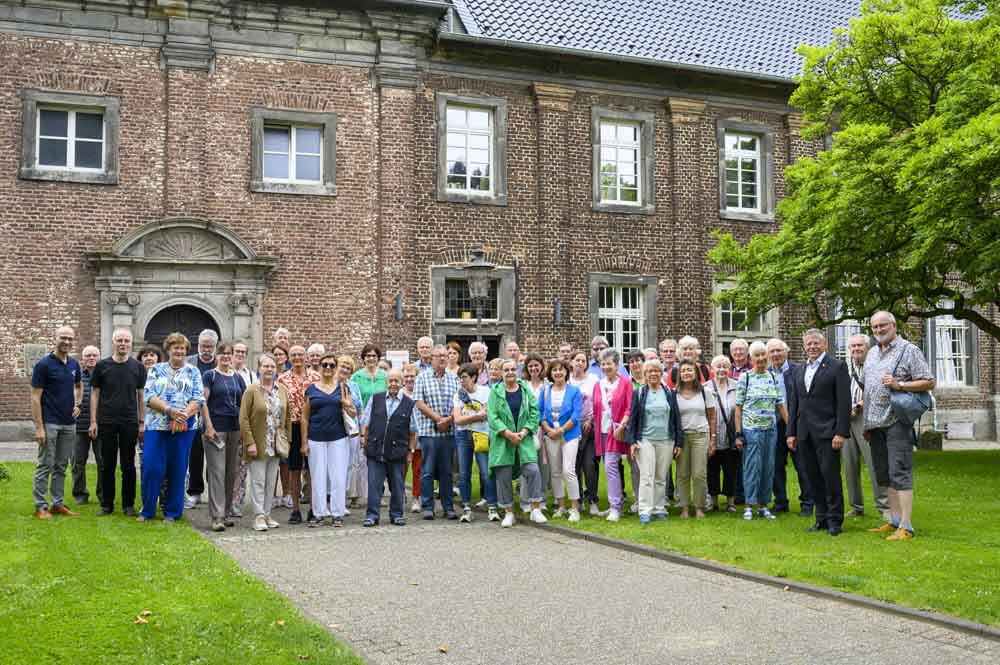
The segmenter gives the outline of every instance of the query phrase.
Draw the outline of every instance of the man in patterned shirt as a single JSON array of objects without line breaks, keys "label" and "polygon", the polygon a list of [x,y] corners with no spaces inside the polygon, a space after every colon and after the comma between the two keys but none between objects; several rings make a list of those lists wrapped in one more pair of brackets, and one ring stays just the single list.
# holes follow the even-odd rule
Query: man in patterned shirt
[{"label": "man in patterned shirt", "polygon": [[454,447],[452,404],[459,387],[457,376],[446,371],[447,361],[447,348],[443,345],[435,345],[432,351],[430,369],[418,374],[413,396],[416,404],[418,433],[422,454],[421,505],[424,520],[434,520],[434,480],[438,480],[441,505],[448,519],[458,520],[453,506],[452,479],[452,459]]},{"label": "man in patterned shirt", "polygon": [[864,392],[863,397],[864,435],[868,438],[879,486],[889,486],[888,494],[891,518],[889,522],[869,531],[889,534],[885,540],[897,541],[913,539],[914,532],[911,520],[913,497],[913,427],[899,421],[891,408],[891,391],[924,392],[934,389],[935,381],[928,365],[920,349],[897,334],[896,320],[890,312],[881,311],[871,316],[871,327],[878,344],[869,350],[864,367]]},{"label": "man in patterned shirt", "polygon": [[294,345],[289,350],[291,369],[280,376],[277,382],[285,387],[288,396],[289,408],[292,431],[287,462],[288,483],[284,487],[286,494],[282,501],[292,509],[289,518],[289,524],[298,524],[302,522],[300,509],[301,487],[301,475],[304,465],[304,459],[301,453],[301,420],[305,389],[311,384],[320,381],[321,377],[317,372],[306,366],[306,349],[299,345]]}]

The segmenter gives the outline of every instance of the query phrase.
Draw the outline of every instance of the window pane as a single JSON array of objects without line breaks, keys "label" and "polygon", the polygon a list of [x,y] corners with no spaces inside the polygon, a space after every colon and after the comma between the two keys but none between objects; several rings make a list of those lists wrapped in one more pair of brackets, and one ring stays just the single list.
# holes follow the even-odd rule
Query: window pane
[{"label": "window pane", "polygon": [[750,173],[749,177],[753,178],[753,175],[756,170],[756,160],[750,159],[743,159],[741,162],[741,167],[745,174]]},{"label": "window pane", "polygon": [[634,175],[628,176],[622,175],[620,179],[620,183],[623,188],[637,188],[637,180]]},{"label": "window pane", "polygon": [[615,187],[602,185],[601,190],[601,201],[612,200],[617,200],[617,191]]},{"label": "window pane", "polygon": [[472,176],[474,177],[470,177],[470,189],[480,191],[489,191],[490,187],[490,179],[488,176],[478,177]]},{"label": "window pane", "polygon": [[634,125],[619,125],[617,134],[618,134],[618,142],[631,142],[633,143],[638,142],[638,126]]},{"label": "window pane", "polygon": [[464,109],[452,107],[448,107],[446,113],[446,123],[449,128],[462,128],[466,127],[466,113]]},{"label": "window pane", "polygon": [[82,168],[102,168],[102,160],[103,142],[91,141],[77,141],[75,144],[75,166]]},{"label": "window pane", "polygon": [[482,164],[489,163],[489,150],[470,149],[468,152],[468,158],[469,162],[482,163]]},{"label": "window pane", "polygon": [[457,132],[448,132],[447,137],[447,147],[465,148],[467,143],[466,134]]},{"label": "window pane", "polygon": [[726,182],[726,195],[738,195],[739,189],[739,185],[734,182]]},{"label": "window pane", "polygon": [[489,137],[485,134],[470,134],[468,137],[468,146],[471,148],[489,150]]},{"label": "window pane", "polygon": [[67,141],[58,139],[40,139],[38,161],[39,165],[54,166],[67,166]]},{"label": "window pane", "polygon": [[618,162],[631,162],[635,163],[637,160],[637,150],[631,149],[620,149],[618,152]]},{"label": "window pane", "polygon": [[263,168],[264,178],[283,179],[287,180],[289,177],[289,160],[287,155],[264,154]]},{"label": "window pane", "polygon": [[637,202],[638,198],[637,189],[629,189],[623,187],[621,190],[621,200],[628,202]]},{"label": "window pane", "polygon": [[296,158],[296,180],[320,181],[320,157],[311,155],[298,155]]},{"label": "window pane", "polygon": [[448,189],[466,189],[466,176],[462,175],[449,175],[447,179],[447,185]]},{"label": "window pane", "polygon": [[68,136],[68,112],[63,111],[45,110],[41,110],[39,114],[39,136]]},{"label": "window pane", "polygon": [[742,150],[755,151],[757,150],[757,138],[752,136],[741,136],[740,139],[740,147]]},{"label": "window pane", "polygon": [[734,175],[733,174],[734,179],[737,171],[738,165],[738,160],[734,159],[725,159],[725,166],[727,170],[727,175],[731,171]]},{"label": "window pane", "polygon": [[726,195],[726,206],[729,208],[739,208],[739,201],[737,196],[731,195]]},{"label": "window pane", "polygon": [[619,163],[619,172],[623,175],[635,176],[636,171],[636,166],[634,162],[627,161]]},{"label": "window pane", "polygon": [[755,209],[757,206],[756,197],[748,196],[744,196],[743,203],[742,207],[749,209]]},{"label": "window pane", "polygon": [[479,129],[489,129],[490,113],[482,110],[469,110],[468,117],[469,127]]},{"label": "window pane", "polygon": [[299,153],[308,153],[319,154],[321,151],[321,130],[317,128],[296,128],[296,151]]},{"label": "window pane", "polygon": [[464,161],[457,161],[448,163],[448,175],[464,175],[467,171],[467,167]]},{"label": "window pane", "polygon": [[605,147],[601,147],[601,162],[615,162],[617,159],[617,152],[615,148]]},{"label": "window pane", "polygon": [[751,183],[744,183],[742,186],[742,192],[744,196],[748,196],[752,197],[756,195],[756,188],[755,184]]},{"label": "window pane", "polygon": [[739,139],[737,135],[727,133],[725,136],[725,147],[726,151],[732,151],[738,149]]},{"label": "window pane", "polygon": [[103,139],[103,114],[86,113],[76,112],[76,138]]},{"label": "window pane", "polygon": [[727,331],[731,331],[733,330],[730,312],[726,310],[722,310],[720,315],[721,321],[721,328]]},{"label": "window pane", "polygon": [[288,128],[280,128],[266,127],[264,130],[264,150],[270,152],[275,152],[288,153],[290,148],[289,132]]},{"label": "window pane", "polygon": [[600,127],[600,138],[602,143],[606,143],[613,142],[615,138],[615,127],[613,124],[601,122]]}]

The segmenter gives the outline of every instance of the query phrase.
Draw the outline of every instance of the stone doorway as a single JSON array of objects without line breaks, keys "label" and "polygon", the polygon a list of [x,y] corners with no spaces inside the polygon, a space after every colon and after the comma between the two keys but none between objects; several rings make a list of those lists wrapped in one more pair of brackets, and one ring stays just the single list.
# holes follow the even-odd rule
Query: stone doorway
[{"label": "stone doorway", "polygon": [[211,329],[220,334],[219,326],[209,314],[202,309],[188,305],[176,305],[165,308],[156,314],[147,325],[144,335],[144,343],[161,346],[165,338],[173,332],[180,332],[187,337],[191,345],[192,352],[197,349],[198,337],[202,330]]},{"label": "stone doorway", "polygon": [[215,329],[223,341],[245,341],[254,356],[261,352],[263,343],[262,305],[266,288],[266,276],[277,267],[277,258],[257,255],[244,240],[224,225],[197,218],[171,218],[146,224],[125,235],[108,251],[90,252],[87,258],[97,273],[95,285],[100,297],[102,353],[110,354],[113,329],[120,327],[130,328],[135,338],[154,343],[177,329],[191,337],[194,349],[198,332],[205,328]]}]

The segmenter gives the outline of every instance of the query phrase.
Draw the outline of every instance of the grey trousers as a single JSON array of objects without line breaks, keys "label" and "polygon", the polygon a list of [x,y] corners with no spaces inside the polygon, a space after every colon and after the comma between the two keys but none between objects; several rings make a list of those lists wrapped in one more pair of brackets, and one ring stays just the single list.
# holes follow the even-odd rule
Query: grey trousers
[{"label": "grey trousers", "polygon": [[848,501],[852,509],[858,512],[864,513],[864,499],[861,483],[861,466],[862,461],[869,474],[875,505],[880,514],[886,514],[889,510],[887,487],[880,487],[877,480],[870,445],[863,435],[863,415],[860,411],[857,415],[851,417],[850,425],[851,431],[851,436],[844,444],[842,451],[842,459],[847,488]]},{"label": "grey trousers", "polygon": [[[521,475],[521,485],[528,497],[527,502],[540,501],[544,499],[540,469],[537,463],[528,463],[520,465]],[[508,509],[513,507],[513,488],[512,465],[493,468],[497,486],[498,507]]]},{"label": "grey trousers", "polygon": [[205,470],[210,517],[214,520],[222,521],[232,513],[233,495],[238,471],[241,448],[239,430],[229,432],[217,432],[217,440],[203,439],[206,464]]},{"label": "grey trousers", "polygon": [[86,468],[91,448],[93,453],[98,470],[96,484],[96,494],[100,504],[104,505],[103,497],[102,476],[101,470],[103,466],[102,449],[99,440],[91,440],[87,431],[76,433],[76,440],[72,460],[71,470],[72,482],[72,494],[75,499],[81,502],[89,501],[89,493],[87,486]]},{"label": "grey trousers", "polygon": [[[68,464],[74,450],[76,439],[76,425],[61,425],[45,423],[45,441],[38,447],[38,456],[33,485],[33,499],[37,510],[64,505],[65,479]],[[51,492],[51,504],[46,498]]]},{"label": "grey trousers", "polygon": [[251,506],[254,516],[269,516],[271,511],[280,459],[276,456],[252,460],[249,465],[249,481],[248,486]]},{"label": "grey trousers", "polygon": [[[537,448],[538,460],[537,465],[541,480],[541,485],[540,490],[534,494],[541,497],[540,501],[544,503],[547,490],[548,490],[549,470],[549,466],[544,460],[545,455],[544,451],[543,436],[540,429],[530,439],[538,444]],[[531,501],[531,487],[522,476],[519,485],[519,490],[520,502],[528,505]]]}]

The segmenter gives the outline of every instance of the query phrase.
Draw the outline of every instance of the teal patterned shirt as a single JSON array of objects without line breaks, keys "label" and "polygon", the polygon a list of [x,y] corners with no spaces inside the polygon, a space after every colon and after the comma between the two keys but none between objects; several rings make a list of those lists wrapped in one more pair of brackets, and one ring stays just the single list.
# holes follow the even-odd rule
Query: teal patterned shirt
[{"label": "teal patterned shirt", "polygon": [[[165,431],[171,430],[168,415],[149,407],[150,400],[158,396],[174,409],[183,409],[193,400],[200,406],[204,404],[203,383],[201,373],[194,365],[186,364],[175,371],[168,362],[161,362],[153,366],[148,372],[144,392],[144,401],[146,405],[145,422],[145,429]],[[189,420],[189,429],[195,429],[198,424],[198,415]]]},{"label": "teal patterned shirt", "polygon": [[743,407],[741,429],[766,430],[776,426],[776,407],[785,403],[784,393],[780,385],[781,377],[769,371],[762,374],[751,371],[742,373],[736,384],[736,405]]}]

